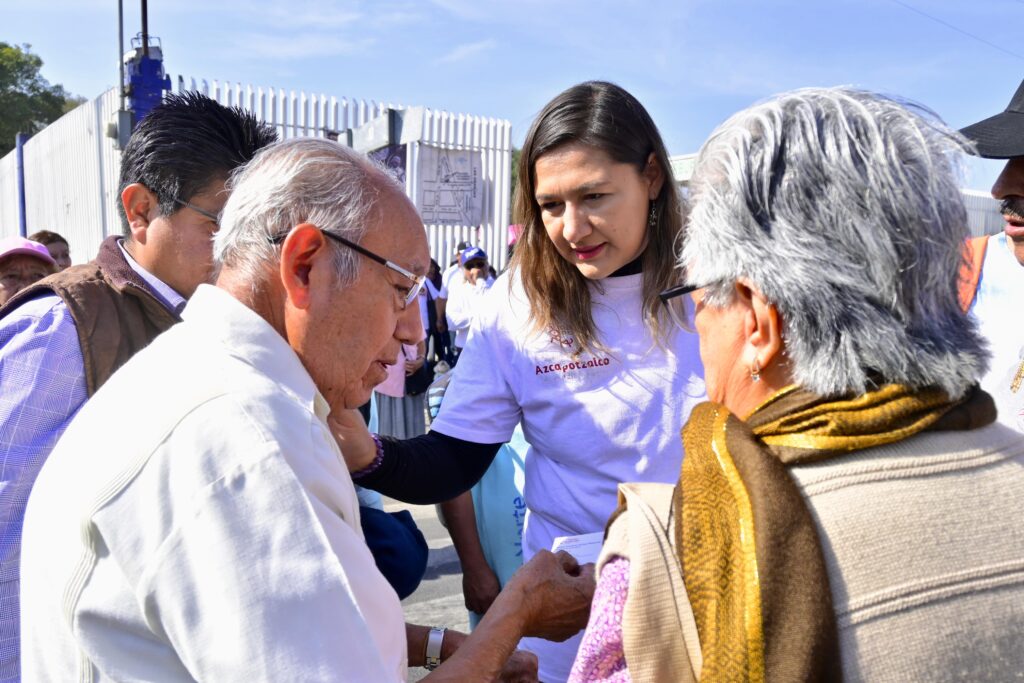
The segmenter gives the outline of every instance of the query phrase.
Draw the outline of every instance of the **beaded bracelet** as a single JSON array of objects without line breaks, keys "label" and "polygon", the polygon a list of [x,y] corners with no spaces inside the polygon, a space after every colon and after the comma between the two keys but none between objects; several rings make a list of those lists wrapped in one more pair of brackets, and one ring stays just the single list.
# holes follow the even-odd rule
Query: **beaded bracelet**
[{"label": "beaded bracelet", "polygon": [[383,443],[378,434],[371,432],[371,436],[374,441],[376,449],[376,455],[372,462],[364,468],[352,473],[352,478],[357,479],[367,475],[379,468],[383,461],[384,457]]}]

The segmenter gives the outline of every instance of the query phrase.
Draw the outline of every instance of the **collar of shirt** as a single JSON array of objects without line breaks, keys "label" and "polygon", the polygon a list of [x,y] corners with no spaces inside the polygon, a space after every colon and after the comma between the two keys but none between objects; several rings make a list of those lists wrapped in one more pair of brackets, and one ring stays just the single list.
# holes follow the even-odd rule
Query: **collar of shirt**
[{"label": "collar of shirt", "polygon": [[119,240],[118,245],[128,264],[159,296],[168,309],[176,313],[180,314],[186,302],[185,298],[137,263],[124,247],[123,242]]},{"label": "collar of shirt", "polygon": [[223,290],[212,285],[201,284],[189,301],[182,315],[186,325],[194,325],[203,331],[203,336],[223,345],[229,354],[250,366],[256,371],[272,380],[302,403],[308,406],[320,420],[325,422],[330,408],[294,351],[275,329],[259,315]]}]

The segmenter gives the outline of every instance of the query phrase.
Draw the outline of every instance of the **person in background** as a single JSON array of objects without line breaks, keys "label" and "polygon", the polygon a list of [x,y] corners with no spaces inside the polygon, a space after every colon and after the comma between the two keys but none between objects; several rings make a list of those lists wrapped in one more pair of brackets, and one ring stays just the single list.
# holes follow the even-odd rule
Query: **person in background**
[{"label": "person in background", "polygon": [[[438,668],[426,681],[495,680],[525,633],[565,637],[584,624],[593,580],[566,554],[542,553],[512,581],[475,634],[468,636],[420,627],[406,630],[399,598],[378,571],[361,535],[357,497],[332,427],[338,412],[361,420],[353,409],[367,400],[405,344],[413,343],[422,331],[415,302],[429,260],[425,230],[402,185],[361,154],[329,140],[299,137],[265,149],[228,182],[231,193],[214,246],[216,282],[199,286],[179,323],[131,359],[84,406],[41,471],[26,514],[24,557],[24,674],[26,680],[253,681],[405,681],[408,665]],[[516,655],[523,678],[535,672],[535,659]],[[132,404],[155,408],[124,412]]]},{"label": "person in background", "polygon": [[424,326],[426,349],[426,362],[431,365],[437,360],[439,347],[441,343],[438,339],[439,334],[436,328],[437,315],[436,310],[436,302],[439,295],[439,290],[435,281],[440,282],[440,275],[436,261],[431,259],[431,264],[423,287],[420,292],[419,301],[421,320]]},{"label": "person in background", "polygon": [[55,232],[45,230],[41,230],[30,235],[28,239],[35,241],[45,246],[56,263],[58,272],[71,266],[70,249],[69,244],[63,236]]},{"label": "person in background", "polygon": [[[426,433],[424,397],[422,393],[414,395],[407,394],[405,387],[406,377],[416,372],[425,362],[425,340],[421,337],[414,343],[403,343],[395,363],[388,365],[384,380],[374,388],[374,395],[378,416],[379,434],[399,439],[407,439]],[[418,304],[422,287],[417,295],[416,315],[417,321],[421,321]]]},{"label": "person in background", "polygon": [[[684,212],[661,136],[642,104],[621,87],[605,82],[588,82],[571,87],[546,105],[527,134],[521,155],[516,200],[517,221],[524,225],[512,266],[490,287],[430,433],[412,440],[373,439],[360,419],[344,426],[344,454],[357,482],[401,501],[421,504],[449,501],[476,483],[521,422],[528,449],[525,476],[526,522],[522,540],[523,561],[551,548],[556,537],[600,533],[617,503],[617,483],[625,480],[674,482],[684,453],[677,436],[693,407],[705,398],[696,334],[675,329],[657,295],[673,283],[674,249],[683,229]],[[530,638],[521,645],[539,655],[540,679],[552,683],[567,680],[579,639],[560,644]]]},{"label": "person in background", "polygon": [[138,124],[121,156],[119,189],[123,234],[105,238],[94,261],[69,268],[27,288],[0,309],[0,450],[7,454],[0,478],[0,535],[3,539],[0,564],[0,631],[8,635],[0,640],[0,681],[18,680],[18,610],[20,541],[24,508],[39,469],[75,414],[122,364],[180,320],[180,311],[199,284],[210,280],[212,264],[212,240],[226,196],[223,186],[228,174],[277,138],[272,128],[237,108],[227,108],[198,93],[170,94]]},{"label": "person in background", "polygon": [[[441,513],[460,560],[465,604],[469,612],[470,627],[474,629],[502,588],[522,563],[522,531],[525,523],[526,507],[523,491],[525,475],[525,456],[528,448],[521,427],[517,426],[509,442],[501,446],[485,473],[470,491],[440,505]],[[470,247],[459,257],[463,267],[463,277],[453,281],[448,312],[456,333],[456,361],[461,351],[473,322],[485,304],[487,291],[493,284],[486,253],[480,248]]]},{"label": "person in background", "polygon": [[56,263],[45,246],[35,241],[17,236],[0,239],[0,307],[19,292],[56,271]]},{"label": "person in background", "polygon": [[599,586],[571,681],[607,681],[1008,681],[1020,676],[1024,637],[1024,438],[995,420],[993,400],[977,384],[988,363],[984,340],[958,301],[957,273],[967,222],[957,171],[964,140],[926,108],[850,88],[813,88],[781,94],[733,116],[715,130],[701,149],[691,178],[692,206],[676,286],[662,294],[681,325],[698,331],[709,400],[695,408],[682,434],[686,454],[676,484],[623,484],[599,561]]},{"label": "person in background", "polygon": [[450,289],[453,279],[461,277],[461,266],[459,259],[462,252],[471,246],[469,242],[460,241],[457,245],[451,261],[448,266],[441,274],[441,284],[437,298],[435,302],[437,316],[436,329],[445,336],[445,344],[446,354],[442,357],[450,366],[453,362],[454,340],[455,334],[451,329],[450,321],[447,316],[447,305]]},{"label": "person in background", "polygon": [[449,287],[449,298],[447,309],[449,331],[453,336],[453,350],[452,365],[456,363],[467,342],[471,326],[482,310],[487,293],[495,281],[491,273],[486,253],[480,247],[469,247],[460,254],[461,277],[453,278]]},{"label": "person in background", "polygon": [[988,340],[993,356],[989,371],[982,379],[981,386],[995,397],[1000,420],[1024,433],[1024,325],[1019,317],[1024,289],[1024,83],[1022,81],[1005,111],[962,129],[961,133],[973,142],[973,152],[985,159],[1006,159],[1007,163],[992,188],[992,196],[1001,202],[1001,211],[1006,221],[1003,233],[974,239],[969,242],[967,261],[972,267],[964,279],[968,285],[962,301],[978,321],[982,335]]}]

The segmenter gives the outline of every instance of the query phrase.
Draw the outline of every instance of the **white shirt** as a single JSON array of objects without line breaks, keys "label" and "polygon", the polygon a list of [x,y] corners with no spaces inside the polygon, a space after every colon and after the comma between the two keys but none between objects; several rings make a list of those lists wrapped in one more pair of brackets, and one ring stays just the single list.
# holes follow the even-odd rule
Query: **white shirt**
[{"label": "white shirt", "polygon": [[[530,334],[529,306],[520,283],[502,274],[488,293],[482,312],[473,326],[432,429],[456,438],[479,443],[507,443],[520,420],[529,449],[525,459],[525,494],[527,514],[522,546],[524,562],[542,548],[550,550],[554,537],[601,531],[616,507],[618,483],[644,481],[675,483],[683,456],[680,431],[694,405],[706,399],[697,335],[679,331],[669,338],[667,350],[655,344],[641,316],[642,274],[610,278],[591,284],[594,318],[600,340],[610,348],[572,357],[574,341],[554,331]],[[567,679],[579,640],[560,644],[525,638],[522,646],[539,654],[542,681],[558,681]]]},{"label": "white shirt", "polygon": [[1021,318],[1021,303],[1024,298],[1024,269],[1014,256],[1004,232],[989,238],[975,300],[971,312],[979,323],[979,330],[988,342],[992,357],[988,373],[980,380],[981,387],[995,398],[1000,421],[1024,433],[1024,384],[1019,384],[1016,391],[1012,390],[1016,376],[1024,362],[1024,323]]},{"label": "white shirt", "polygon": [[478,279],[475,285],[468,282],[464,276],[452,279],[446,311],[446,316],[449,322],[449,330],[455,332],[454,345],[459,348],[465,347],[473,321],[480,313],[485,305],[487,292],[495,282],[494,278],[489,276],[484,279]]},{"label": "white shirt", "polygon": [[185,309],[184,322],[167,331],[119,370],[82,409],[47,460],[28,502],[22,560],[22,648],[24,680],[31,681],[277,681],[402,681],[406,674],[406,643],[401,606],[395,593],[378,571],[361,535],[357,496],[339,450],[324,421],[329,409],[291,347],[263,319],[221,290],[203,284]]},{"label": "white shirt", "polygon": [[449,291],[453,277],[454,278],[462,276],[462,269],[458,262],[456,262],[445,269],[442,274],[442,286],[439,293],[439,298],[447,299],[449,296]]},{"label": "white shirt", "polygon": [[[454,283],[462,280],[463,276],[461,267],[458,262],[448,267],[442,274],[442,285],[438,297],[445,300],[449,298],[451,289]],[[446,309],[446,324],[449,331],[453,329],[453,322]]]}]

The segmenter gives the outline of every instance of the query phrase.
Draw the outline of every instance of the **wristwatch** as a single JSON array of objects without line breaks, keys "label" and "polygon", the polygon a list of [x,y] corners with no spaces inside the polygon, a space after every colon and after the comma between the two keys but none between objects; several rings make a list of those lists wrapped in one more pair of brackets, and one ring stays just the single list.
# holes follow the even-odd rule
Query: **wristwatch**
[{"label": "wristwatch", "polygon": [[437,668],[441,663],[441,650],[446,629],[432,628],[429,633],[426,643],[425,652],[425,661],[424,668],[431,671]]}]

